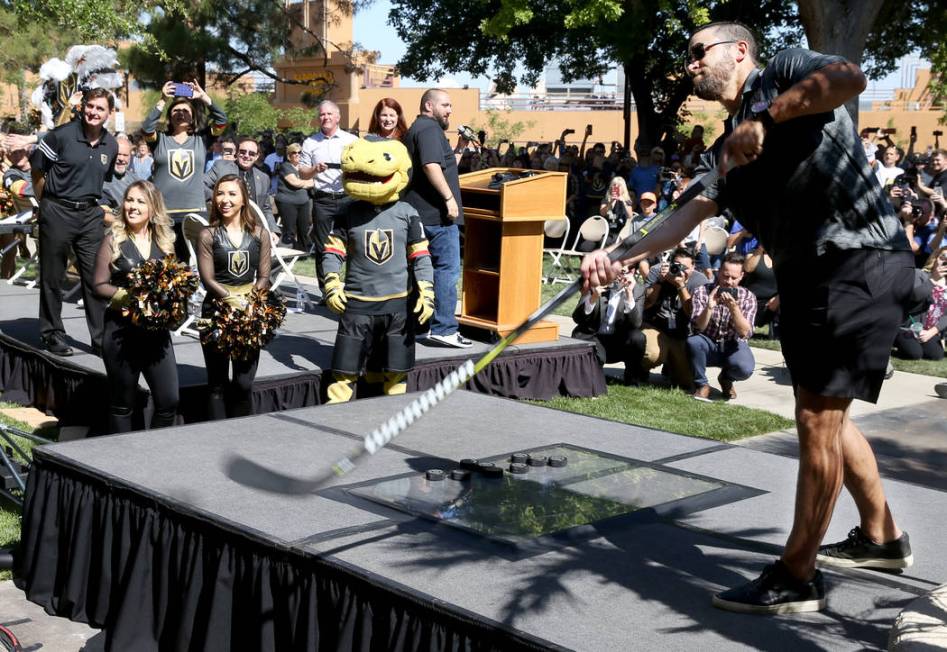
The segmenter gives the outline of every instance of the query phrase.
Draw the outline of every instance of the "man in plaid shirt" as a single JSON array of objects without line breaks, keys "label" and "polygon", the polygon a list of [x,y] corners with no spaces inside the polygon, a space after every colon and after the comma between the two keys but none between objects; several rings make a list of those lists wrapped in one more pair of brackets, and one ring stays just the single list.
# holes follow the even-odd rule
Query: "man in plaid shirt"
[{"label": "man in plaid shirt", "polygon": [[733,399],[737,397],[733,385],[734,381],[745,380],[753,373],[755,361],[746,339],[751,336],[757,307],[755,297],[748,289],[739,286],[744,274],[743,269],[744,257],[738,254],[728,254],[721,265],[715,285],[704,285],[695,291],[693,297],[691,323],[694,334],[688,337],[687,347],[696,390],[693,397],[699,400],[709,400],[710,390],[706,376],[706,367],[722,367],[718,379],[724,399]]}]

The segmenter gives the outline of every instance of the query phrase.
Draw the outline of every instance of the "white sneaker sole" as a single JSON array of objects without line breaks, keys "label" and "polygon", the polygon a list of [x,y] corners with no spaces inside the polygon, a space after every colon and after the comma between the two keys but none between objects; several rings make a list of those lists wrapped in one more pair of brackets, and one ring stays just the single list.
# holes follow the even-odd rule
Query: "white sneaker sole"
[{"label": "white sneaker sole", "polygon": [[825,598],[813,600],[790,602],[773,605],[756,605],[729,601],[714,595],[713,600],[713,606],[725,610],[739,613],[758,614],[768,614],[772,615],[798,613],[821,611],[826,605]]},{"label": "white sneaker sole", "polygon": [[913,565],[913,554],[901,559],[880,559],[876,558],[848,559],[821,555],[817,555],[816,562],[821,565],[845,568],[869,568],[892,569],[900,569],[907,568]]}]

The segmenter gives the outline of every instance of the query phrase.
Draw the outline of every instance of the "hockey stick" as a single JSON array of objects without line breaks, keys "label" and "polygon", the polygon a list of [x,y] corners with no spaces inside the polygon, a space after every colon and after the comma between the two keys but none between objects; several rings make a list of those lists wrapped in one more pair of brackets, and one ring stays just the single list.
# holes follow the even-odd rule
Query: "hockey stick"
[{"label": "hockey stick", "polygon": [[[245,458],[235,457],[228,462],[227,474],[232,479],[272,491],[279,491],[276,487],[285,486],[285,493],[302,493],[316,490],[332,479],[342,477],[354,470],[363,458],[370,456],[385,446],[417,420],[485,368],[514,341],[581,289],[584,280],[580,277],[563,289],[496,344],[478,360],[469,359],[443,379],[366,436],[360,445],[338,460],[327,470],[311,479],[278,478],[278,474]],[[611,262],[624,258],[635,244],[664,225],[676,211],[718,180],[720,172],[716,167],[692,184],[673,201],[644,226],[624,239],[609,255]],[[260,483],[261,477],[268,477],[267,481]]]}]

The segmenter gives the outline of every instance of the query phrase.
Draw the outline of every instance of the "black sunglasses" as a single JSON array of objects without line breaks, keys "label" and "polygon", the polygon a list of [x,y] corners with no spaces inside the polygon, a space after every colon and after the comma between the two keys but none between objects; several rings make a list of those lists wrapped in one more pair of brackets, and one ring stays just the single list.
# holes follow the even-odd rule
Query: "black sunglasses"
[{"label": "black sunglasses", "polygon": [[256,156],[258,152],[245,149],[239,149],[238,152],[239,155],[250,156]]},{"label": "black sunglasses", "polygon": [[717,45],[737,43],[737,40],[724,40],[705,45],[701,43],[697,43],[690,47],[688,52],[689,54],[688,63],[702,60],[706,54],[708,50]]}]

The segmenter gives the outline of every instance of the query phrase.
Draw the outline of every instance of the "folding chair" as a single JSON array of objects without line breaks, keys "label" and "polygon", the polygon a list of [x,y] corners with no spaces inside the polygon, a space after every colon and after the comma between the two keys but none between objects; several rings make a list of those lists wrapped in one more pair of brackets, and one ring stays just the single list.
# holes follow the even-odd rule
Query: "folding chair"
[{"label": "folding chair", "polygon": [[[581,225],[571,248],[562,252],[567,262],[571,262],[571,258],[576,257],[582,258],[588,252],[579,250],[578,247],[581,242],[586,241],[595,243],[595,248],[600,248],[604,246],[609,230],[609,223],[605,218],[598,215],[593,215],[585,220]],[[567,265],[571,272],[572,268],[571,265]]]},{"label": "folding chair", "polygon": [[[287,279],[296,285],[296,296],[287,299],[296,302],[295,311],[303,312],[308,302],[308,295],[292,271],[293,267],[299,259],[308,256],[308,252],[292,248],[276,246],[271,248],[271,258],[279,263],[279,269],[271,269],[271,282],[270,291],[274,291]],[[270,226],[260,208],[256,203],[251,201],[250,205],[255,212],[256,217],[268,235],[272,233]]]},{"label": "folding chair", "polygon": [[[17,215],[4,219],[0,224],[6,228],[1,232],[23,234],[27,241],[32,238],[33,227],[37,224],[33,217],[35,213],[34,209],[38,207],[38,203],[34,197],[29,197],[27,201],[14,199],[15,207],[20,211]],[[30,264],[38,261],[39,250],[38,243],[34,242],[33,250],[27,258],[6,282],[12,286],[27,270]],[[2,256],[6,256],[9,252],[19,246],[23,242],[18,238],[2,250]],[[25,287],[32,288],[36,286],[37,281],[33,279],[25,283]],[[29,246],[25,248],[29,253]]]},{"label": "folding chair", "polygon": [[566,245],[568,239],[570,223],[567,217],[564,216],[559,219],[546,220],[544,224],[544,235],[548,238],[558,242],[558,246],[547,247],[543,249],[543,255],[548,254],[551,260],[552,268],[550,275],[546,278],[544,278],[544,282],[552,284],[559,282],[569,283],[571,279],[564,277],[555,277],[555,268],[561,268],[562,265],[560,260]]},{"label": "folding chair", "polygon": [[[207,221],[198,214],[188,213],[184,218],[182,225],[182,231],[189,256],[188,264],[196,274],[198,269],[196,246],[203,228],[208,226]],[[201,306],[206,295],[206,289],[200,283],[198,289],[191,297],[188,302],[188,315],[184,323],[173,334],[177,336],[188,335],[199,337],[199,332],[190,326],[200,315]]]}]

